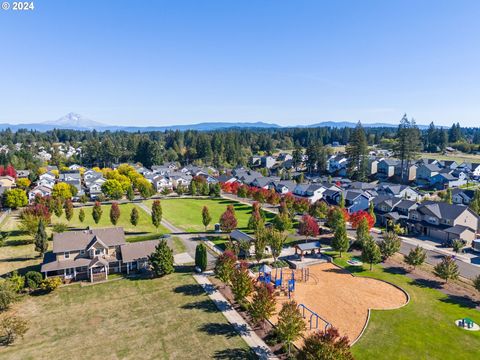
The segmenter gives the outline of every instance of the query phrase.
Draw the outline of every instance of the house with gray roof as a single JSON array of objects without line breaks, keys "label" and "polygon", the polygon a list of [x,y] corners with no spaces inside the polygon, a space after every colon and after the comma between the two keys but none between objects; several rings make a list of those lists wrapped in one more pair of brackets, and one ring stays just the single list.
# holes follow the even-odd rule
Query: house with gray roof
[{"label": "house with gray roof", "polygon": [[47,253],[41,266],[41,271],[46,278],[50,276],[59,276],[65,281],[78,280],[99,281],[108,279],[108,273],[128,273],[148,268],[148,257],[154,250],[158,240],[148,241],[149,242],[126,243],[124,231],[121,227],[111,228],[91,229],[80,231],[72,231],[61,233],[55,233],[53,237],[53,251]]},{"label": "house with gray roof", "polygon": [[479,217],[469,207],[462,205],[450,204],[443,202],[437,202],[429,201],[423,203],[409,212],[408,227],[409,233],[413,233],[433,238],[447,243],[459,238],[464,241],[469,245],[476,237],[480,223]]}]

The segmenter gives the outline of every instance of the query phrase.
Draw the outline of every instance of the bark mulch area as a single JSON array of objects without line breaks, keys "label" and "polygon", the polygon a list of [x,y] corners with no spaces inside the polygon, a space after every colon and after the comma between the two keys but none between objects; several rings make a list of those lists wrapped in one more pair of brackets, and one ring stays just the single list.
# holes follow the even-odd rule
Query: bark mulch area
[{"label": "bark mulch area", "polygon": [[251,327],[260,338],[268,345],[270,349],[275,355],[281,359],[285,359],[287,358],[284,352],[280,343],[273,344],[271,335],[274,328],[270,322],[265,323],[264,326],[260,325],[254,325],[254,324],[248,312],[241,308],[239,304],[235,302],[233,294],[229,286],[227,286],[215,277],[209,277],[210,280],[218,290],[232,306],[244,319]]},{"label": "bark mulch area", "polygon": [[420,267],[414,270],[402,261],[403,256],[397,254],[390,258],[383,263],[382,264],[386,271],[398,274],[402,274],[412,279],[420,286],[436,289],[453,298],[458,302],[480,311],[480,293],[471,285],[465,281],[450,281],[447,283],[437,277],[432,272],[434,268],[429,265]]}]

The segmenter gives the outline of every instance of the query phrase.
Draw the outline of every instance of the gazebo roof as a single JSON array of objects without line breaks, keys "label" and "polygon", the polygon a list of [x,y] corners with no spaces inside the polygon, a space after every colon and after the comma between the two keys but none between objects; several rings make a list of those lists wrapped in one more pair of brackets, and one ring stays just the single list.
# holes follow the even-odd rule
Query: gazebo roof
[{"label": "gazebo roof", "polygon": [[302,251],[307,251],[311,250],[320,249],[321,247],[321,243],[318,241],[314,241],[316,242],[312,242],[297,244],[295,247]]},{"label": "gazebo roof", "polygon": [[272,268],[265,264],[263,265],[259,268],[259,272],[267,273],[271,273],[272,272]]}]

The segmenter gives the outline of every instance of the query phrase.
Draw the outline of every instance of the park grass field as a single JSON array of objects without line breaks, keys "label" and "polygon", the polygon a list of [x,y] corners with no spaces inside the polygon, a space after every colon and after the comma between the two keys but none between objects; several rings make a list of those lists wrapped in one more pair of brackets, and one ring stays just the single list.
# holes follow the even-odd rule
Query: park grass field
[{"label": "park grass field", "polygon": [[420,282],[414,280],[402,274],[397,274],[390,272],[379,265],[375,266],[373,271],[366,270],[367,266],[360,268],[348,266],[345,259],[335,259],[335,263],[353,272],[357,275],[381,279],[392,283],[407,291],[411,298],[410,303],[401,309],[385,311],[372,311],[370,321],[365,332],[358,342],[351,348],[356,359],[477,359],[480,346],[480,332],[469,332],[455,326],[454,321],[461,318],[468,317],[480,324],[480,314],[471,300],[447,295]]},{"label": "park grass field", "polygon": [[[204,228],[202,221],[202,210],[203,206],[208,206],[212,220],[208,230],[213,230],[214,224],[218,222],[221,215],[226,209],[228,205],[233,205],[235,210],[238,223],[238,228],[247,232],[248,221],[251,213],[251,206],[233,201],[225,199],[195,198],[178,198],[176,199],[167,199],[161,201],[163,213],[163,218],[175,226],[183,229],[189,232],[203,232]],[[273,213],[265,212],[267,220],[274,217]],[[148,200],[144,202],[150,209],[152,205],[153,200]]]},{"label": "park grass field", "polygon": [[[151,221],[151,217],[144,211],[134,204],[128,203],[123,204],[119,204],[120,212],[120,217],[116,226],[123,227],[125,231],[126,236],[137,236],[169,233],[169,231],[161,225],[157,230],[153,225]],[[92,215],[92,211],[93,207],[83,207],[85,214],[85,218],[83,223],[79,221],[78,216],[81,208],[75,208],[73,218],[68,222],[65,217],[65,213],[59,218],[52,214],[52,224],[59,223],[66,223],[69,227],[77,229],[83,229],[88,226],[92,228],[101,228],[114,226],[110,220],[110,211],[111,205],[102,205],[103,214],[98,224],[95,224]],[[135,206],[137,208],[139,215],[139,220],[137,226],[130,225],[130,213]]]},{"label": "park grass field", "polygon": [[463,163],[464,162],[473,162],[477,163],[480,162],[480,155],[463,153],[462,152],[458,152],[446,155],[439,153],[430,153],[424,152],[423,154],[422,152],[420,158],[425,158],[441,160],[446,160],[455,161],[459,164]]},{"label": "park grass field", "polygon": [[[19,220],[17,214],[13,214],[8,216],[1,225],[1,231],[9,233],[8,239],[5,242],[4,246],[0,246],[0,276],[17,269],[23,273],[29,270],[39,270],[42,259],[35,250],[32,237],[19,229]],[[140,241],[160,238],[162,234],[169,233],[168,229],[160,225],[158,230],[152,225],[150,216],[141,209],[137,207],[139,215],[139,223],[135,228],[130,222],[130,213],[132,208],[137,205],[131,204],[119,204],[121,215],[116,226],[123,227],[126,233],[127,241]],[[74,208],[74,215],[70,222],[67,221],[64,214],[59,218],[52,214],[52,224],[59,223],[67,224],[71,230],[85,229],[88,225],[92,228],[113,227],[109,217],[110,205],[102,205],[103,214],[98,226],[94,221],[91,215],[92,207],[83,207],[85,214],[85,219],[83,223],[78,220],[79,208]],[[47,235],[51,235],[52,227],[46,227]],[[48,248],[52,248],[51,242]]]},{"label": "park grass field", "polygon": [[11,311],[29,321],[29,330],[23,339],[19,339],[14,345],[0,348],[1,359],[119,359],[217,359],[248,358],[247,346],[230,325],[190,274],[182,273],[175,273],[163,278],[140,280],[124,279],[83,287],[77,284],[60,288],[53,293],[44,296],[28,297],[15,305]]},{"label": "park grass field", "polygon": [[[8,233],[9,235],[3,246],[0,246],[0,276],[12,271],[20,269],[24,269],[26,270],[35,268],[41,263],[42,259],[34,249],[33,240],[29,235],[19,230],[19,223],[17,215],[13,214],[6,217],[5,221],[1,225],[1,233]],[[50,229],[47,228],[47,233],[50,234]]]}]

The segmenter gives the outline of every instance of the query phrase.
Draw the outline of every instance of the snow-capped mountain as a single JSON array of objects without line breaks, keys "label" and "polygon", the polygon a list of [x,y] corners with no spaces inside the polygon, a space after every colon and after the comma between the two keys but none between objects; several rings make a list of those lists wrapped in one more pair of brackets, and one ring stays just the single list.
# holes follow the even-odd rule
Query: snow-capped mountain
[{"label": "snow-capped mountain", "polygon": [[103,128],[107,126],[107,125],[89,119],[79,114],[71,112],[64,116],[53,122],[49,121],[42,123],[48,125],[52,125],[58,128],[86,129],[90,129],[91,130],[97,128]]}]

